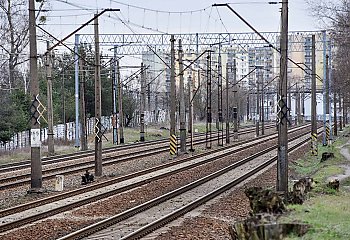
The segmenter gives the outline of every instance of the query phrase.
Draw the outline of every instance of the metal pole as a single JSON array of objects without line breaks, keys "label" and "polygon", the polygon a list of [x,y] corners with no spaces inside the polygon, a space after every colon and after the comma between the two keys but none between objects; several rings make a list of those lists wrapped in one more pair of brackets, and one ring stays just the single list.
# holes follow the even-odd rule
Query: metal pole
[{"label": "metal pole", "polygon": [[79,116],[79,58],[78,54],[79,42],[79,34],[75,35],[75,50],[74,48],[75,54],[75,146],[76,148],[80,147],[80,135]]},{"label": "metal pole", "polygon": [[174,35],[171,35],[171,40],[170,38],[171,46],[171,57],[170,61],[171,65],[170,74],[170,154],[173,155],[177,154],[177,148],[176,127],[175,115],[176,111],[176,95],[175,74],[175,48],[174,44],[175,42]]},{"label": "metal pole", "polygon": [[265,116],[264,101],[264,77],[262,73],[261,84],[261,110],[260,114],[261,120],[261,135],[264,135],[265,126],[264,125],[265,118],[264,114]]},{"label": "metal pole", "polygon": [[340,91],[338,92],[339,94],[339,130],[342,131],[343,129],[342,114],[342,96]]},{"label": "metal pole", "polygon": [[333,99],[334,108],[333,109],[334,113],[333,111],[334,115],[334,136],[337,136],[338,127],[337,124],[337,108],[336,104],[337,106],[336,95],[336,91],[334,91],[333,94],[334,98]]},{"label": "metal pole", "polygon": [[229,73],[228,75],[229,69],[229,65],[227,62],[226,67],[226,144],[229,144],[230,142],[230,137],[229,120],[229,106],[230,108],[229,99]]},{"label": "metal pole", "polygon": [[247,102],[246,107],[247,111],[246,109],[247,112],[246,113],[247,123],[250,119],[250,94],[248,90],[247,95]]},{"label": "metal pole", "polygon": [[343,100],[343,127],[345,127],[347,122],[347,110],[346,97],[345,99],[346,95],[345,97],[343,92],[342,96]]},{"label": "metal pole", "polygon": [[186,118],[185,111],[185,104],[184,89],[184,85],[183,66],[182,58],[183,56],[183,52],[182,48],[181,39],[178,40],[179,44],[178,56],[179,58],[179,75],[180,81],[179,92],[180,108],[179,112],[180,124],[180,150],[182,153],[186,152],[186,121],[185,116]]},{"label": "metal pole", "polygon": [[[145,77],[148,79],[144,82],[149,82],[146,84],[147,88],[147,110],[150,117],[151,115],[151,111],[152,113],[151,106],[151,91],[149,75]],[[153,122],[153,119],[151,117],[148,119],[152,119],[149,121]]]},{"label": "metal pole", "polygon": [[296,87],[294,95],[295,97],[295,106],[294,104],[295,108],[295,120],[294,118],[295,122],[295,125],[298,125],[298,104],[297,97],[298,99],[297,94],[297,84],[296,82]]},{"label": "metal pole", "polygon": [[35,9],[35,5],[34,0],[29,0],[29,34],[30,56],[30,89],[32,100],[30,109],[32,117],[31,118],[31,182],[31,187],[30,192],[40,192],[42,187],[42,175],[41,152],[40,127],[40,123],[38,120],[40,116],[38,111],[39,103],[39,88],[37,66],[37,47],[36,36]]},{"label": "metal pole", "polygon": [[236,59],[233,59],[233,97],[234,101],[233,99],[233,128],[234,136],[233,134],[234,140],[238,140],[238,93],[237,80],[237,76]]},{"label": "metal pole", "polygon": [[287,196],[288,192],[288,147],[287,126],[288,122],[287,99],[287,68],[288,46],[288,0],[284,0],[282,3],[282,15],[280,45],[281,49],[280,66],[280,84],[278,104],[279,105],[278,120],[278,150],[277,173],[277,191],[283,191]]},{"label": "metal pole", "polygon": [[258,78],[256,82],[256,87],[257,85],[256,90],[256,137],[258,137],[260,133],[259,125],[260,117],[260,113],[259,115],[260,110],[259,103],[260,102],[259,91],[261,75],[261,71],[259,70],[258,70]]},{"label": "metal pole", "polygon": [[301,110],[300,112],[301,108],[300,94],[300,90],[298,86],[298,83],[296,86],[296,100],[297,106],[296,104],[297,110],[296,108],[297,120],[297,125],[300,125],[301,123]]},{"label": "metal pole", "polygon": [[118,139],[117,112],[117,72],[116,68],[117,58],[117,48],[118,47],[114,46],[113,69],[112,74],[112,97],[113,109],[112,118],[113,136],[113,144],[118,144]]},{"label": "metal pole", "polygon": [[64,72],[65,72],[63,69],[62,76],[62,86],[61,90],[62,98],[62,119],[64,126],[64,141],[66,144],[67,140],[67,126],[66,121],[65,104],[65,79]]},{"label": "metal pole", "polygon": [[288,90],[287,88],[288,94],[288,119],[291,121],[288,121],[288,127],[291,127],[292,126],[291,115],[291,111],[292,107],[291,102],[291,81],[289,81],[288,84]]},{"label": "metal pole", "polygon": [[[49,50],[46,56],[46,60],[47,88],[47,103],[48,123],[48,155],[50,156],[54,155],[54,143],[53,122],[53,111],[52,90],[52,64],[51,53]],[[49,49],[50,45],[49,46],[49,41],[47,41],[47,49]]]},{"label": "metal pole", "polygon": [[[88,148],[87,144],[86,125],[85,105],[85,81],[83,59],[80,58],[79,61],[80,69],[81,73],[80,84],[80,110],[81,114],[80,121],[81,130],[80,139],[81,150],[87,150]],[[85,58],[85,54],[83,53],[81,53],[81,55],[84,59]]]},{"label": "metal pole", "polygon": [[145,141],[145,122],[144,118],[145,110],[145,80],[146,82],[145,75],[145,67],[142,62],[141,65],[141,89],[140,114],[140,141],[143,142]]},{"label": "metal pole", "polygon": [[326,95],[326,145],[329,145],[331,141],[330,136],[331,130],[330,121],[331,117],[330,110],[330,100],[329,78],[329,57],[330,56],[326,55],[326,79],[325,83],[326,83],[325,89]]},{"label": "metal pole", "polygon": [[218,146],[223,146],[223,127],[222,100],[222,70],[221,51],[221,42],[219,45],[218,68],[218,74],[217,78],[218,82]]},{"label": "metal pole", "polygon": [[327,69],[326,57],[327,59],[326,50],[327,50],[326,43],[326,31],[321,32],[323,33],[323,142],[322,142],[324,147],[325,146],[327,145],[326,130],[327,132],[327,115],[326,117],[327,109],[327,102],[326,98],[327,98],[326,94],[327,78],[327,72],[326,67]]},{"label": "metal pole", "polygon": [[317,156],[318,152],[317,137],[317,129],[316,108],[316,60],[315,39],[315,35],[312,35],[312,64],[311,93],[311,147],[312,155]]},{"label": "metal pole", "polygon": [[155,106],[154,110],[155,109],[154,111],[155,115],[155,120],[157,124],[159,121],[159,109],[158,96],[159,92],[157,91],[156,90],[154,94],[155,94],[154,98],[155,96]]},{"label": "metal pole", "polygon": [[99,41],[99,40],[98,17],[97,19],[97,16],[94,21],[94,26],[95,48],[95,175],[98,176],[102,176],[102,136],[101,111],[101,79],[100,70],[101,66],[100,64]]},{"label": "metal pole", "polygon": [[[327,66],[328,72],[327,77],[328,75],[328,93],[327,95],[328,99],[329,117],[329,143],[331,144],[333,139],[332,120],[332,108],[331,97],[330,97],[332,89],[332,64],[331,45],[331,40],[329,40],[328,49],[328,53],[329,59],[328,57],[328,62]],[[336,121],[336,119],[333,120]]]},{"label": "metal pole", "polygon": [[211,148],[211,125],[212,121],[211,110],[211,53],[210,51],[207,57],[207,98],[206,103],[207,101],[207,110],[206,129],[206,148],[209,149]]},{"label": "metal pole", "polygon": [[303,85],[302,89],[301,104],[301,113],[302,111],[301,116],[301,123],[304,123],[305,115],[305,90],[304,92],[305,88]]},{"label": "metal pole", "polygon": [[119,139],[120,144],[123,144],[125,142],[124,135],[123,127],[124,127],[123,105],[123,90],[121,82],[120,69],[119,65],[119,61],[117,58],[116,63],[116,74],[117,82],[116,82],[118,89],[117,93],[118,99],[118,112],[117,117],[116,126],[119,127]]},{"label": "metal pole", "polygon": [[194,82],[192,81],[192,77],[190,74],[188,77],[188,82],[189,100],[189,115],[188,128],[188,132],[190,135],[190,147],[189,151],[193,152],[194,151],[193,144],[193,117],[194,119],[193,112],[193,97],[195,89],[194,88]]}]

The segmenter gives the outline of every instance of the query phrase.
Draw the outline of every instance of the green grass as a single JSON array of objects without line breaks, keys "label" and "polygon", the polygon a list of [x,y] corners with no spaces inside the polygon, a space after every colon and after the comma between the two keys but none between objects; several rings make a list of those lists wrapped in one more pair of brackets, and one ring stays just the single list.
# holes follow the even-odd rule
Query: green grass
[{"label": "green grass", "polygon": [[29,148],[25,150],[19,150],[11,151],[6,153],[2,153],[0,157],[0,164],[4,164],[14,162],[18,162],[25,159],[29,159],[30,150]]},{"label": "green grass", "polygon": [[[350,186],[350,177],[341,182],[340,192],[327,188],[327,179],[332,176],[344,173],[344,169],[340,165],[348,163],[340,153],[340,147],[347,143],[348,139],[340,135],[332,146],[326,147],[319,145],[319,150],[317,158],[309,153],[292,166],[297,175],[301,176],[310,176],[319,182],[317,186],[309,195],[309,199],[306,200],[303,205],[292,205],[287,207],[293,211],[288,214],[281,217],[280,222],[303,222],[311,225],[311,228],[307,234],[302,237],[291,236],[286,239],[316,239],[334,240],[350,239],[350,203],[349,205],[350,194],[349,189],[342,186]],[[320,160],[323,152],[330,152],[334,153],[335,157],[321,163]],[[349,128],[345,128],[343,134],[349,133]]]},{"label": "green grass", "polygon": [[341,183],[343,185],[349,187],[350,185],[350,177],[348,177],[344,179]]},{"label": "green grass", "polygon": [[305,202],[304,205],[294,205],[289,208],[294,210],[289,214],[281,218],[279,222],[288,222],[299,221],[312,225],[311,229],[307,233],[307,234],[300,238],[291,237],[287,239],[316,239],[314,240],[324,239],[335,240],[350,239],[350,206],[349,201],[350,197],[350,193],[346,192],[342,192],[335,195],[320,195],[312,198]]},{"label": "green grass", "polygon": [[[332,145],[333,146],[322,146],[320,143],[318,146],[318,156],[312,156],[310,152],[306,154],[303,158],[299,159],[297,163],[291,164],[291,168],[296,172],[298,176],[312,176],[318,181],[324,181],[328,175],[332,175],[339,174],[343,173],[345,171],[340,167],[336,165],[344,163],[344,157],[340,154],[340,150]],[[329,159],[323,162],[320,161],[322,156],[323,152],[331,152],[334,154],[334,158]]]},{"label": "green grass", "polygon": [[[196,130],[196,128],[198,132],[202,133],[206,132],[206,123],[204,122],[198,122],[200,123],[195,123],[193,126],[195,132]],[[215,124],[212,124],[212,130],[215,129],[216,129],[216,128]]]}]

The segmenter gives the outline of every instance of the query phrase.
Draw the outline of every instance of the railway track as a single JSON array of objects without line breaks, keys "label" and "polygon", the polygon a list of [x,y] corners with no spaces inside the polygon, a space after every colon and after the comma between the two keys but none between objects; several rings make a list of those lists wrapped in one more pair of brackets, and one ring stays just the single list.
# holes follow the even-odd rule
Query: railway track
[{"label": "railway track", "polygon": [[[168,151],[168,141],[167,143],[163,143],[159,146],[154,146],[154,142],[151,148],[145,148],[141,154],[139,148],[134,149],[135,151],[131,152],[119,153],[121,154],[110,156],[103,156],[103,166],[113,165],[137,159],[142,157],[153,156],[153,155],[163,153]],[[43,175],[43,180],[54,179],[58,175],[65,175],[70,174],[81,173],[86,170],[90,170],[94,169],[94,160],[82,161],[78,163],[71,162],[73,163],[67,165],[54,167],[55,168],[47,169],[42,171]],[[8,177],[4,177],[0,179],[0,190],[11,188],[27,184],[30,184],[30,173],[25,173]],[[194,143],[194,145],[197,145],[205,143],[205,139],[197,139]],[[254,129],[247,129],[240,132],[240,135],[246,134],[254,131]],[[143,145],[138,147],[146,147]],[[269,126],[270,129],[274,126]],[[76,156],[73,157],[76,159]],[[145,146],[149,146],[148,144]],[[110,153],[110,151],[107,152]],[[24,167],[27,168],[27,166]]]},{"label": "railway track", "polygon": [[[43,166],[61,162],[73,160],[88,157],[93,157],[96,150],[85,150],[87,151],[82,151],[74,153],[65,154],[47,157],[42,157],[42,164]],[[109,153],[114,153],[117,151],[129,150],[147,147],[148,146],[153,146],[156,144],[168,144],[170,140],[166,139],[161,139],[157,140],[153,140],[144,142],[140,142],[129,144],[115,146],[103,149],[103,154],[106,155]],[[12,171],[19,170],[30,167],[31,161],[29,160],[25,160],[19,162],[3,164],[0,165],[0,173],[4,173]],[[249,126],[245,126],[247,127],[240,128],[244,131],[241,133],[247,133],[245,132],[250,131],[255,127]],[[199,138],[205,136],[205,133],[197,133],[194,137],[196,138],[195,141]],[[275,125],[271,124],[266,126],[267,129],[271,128]],[[216,138],[213,136],[210,141],[214,141]],[[212,132],[212,136],[216,134],[216,132]]]},{"label": "railway track", "polygon": [[[177,219],[236,186],[256,174],[276,163],[277,158],[276,153],[276,145],[258,152],[233,164],[211,174],[185,186],[138,206],[72,233],[58,239],[60,240],[87,239],[120,239],[124,240],[139,239]],[[289,153],[294,150],[303,145],[309,141],[309,134],[295,137],[291,142],[292,146],[288,149]],[[237,168],[246,166],[251,161],[260,159],[265,156],[263,161],[250,169],[248,168],[241,176],[237,176],[234,172]]]},{"label": "railway track", "polygon": [[[239,146],[238,145],[229,146],[211,151],[184,159],[174,161],[149,169],[114,179],[89,186],[83,188],[43,199],[4,210],[0,212],[1,219],[0,232],[2,232],[19,227],[32,222],[66,211],[97,201],[116,194],[130,190],[144,184],[151,183],[155,181],[180,172],[197,167],[210,162],[214,160],[229,156],[235,153],[246,150],[250,147],[275,139],[277,134],[272,135],[259,138],[260,139],[249,140]],[[304,128],[292,129],[293,132]],[[268,149],[272,150],[275,146],[274,145]],[[45,205],[53,203],[51,207]],[[36,209],[41,207],[42,210]],[[296,138],[300,138],[299,134]],[[18,219],[15,221],[12,219]]]}]

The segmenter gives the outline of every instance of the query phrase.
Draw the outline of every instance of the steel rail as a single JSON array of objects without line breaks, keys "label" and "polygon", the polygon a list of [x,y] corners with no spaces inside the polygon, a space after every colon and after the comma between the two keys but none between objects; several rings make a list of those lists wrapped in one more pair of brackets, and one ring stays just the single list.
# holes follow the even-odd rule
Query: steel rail
[{"label": "steel rail", "polygon": [[[46,165],[56,163],[77,159],[84,157],[89,157],[94,156],[95,150],[86,150],[84,151],[47,157],[42,158],[42,165]],[[161,139],[148,141],[146,142],[140,142],[122,145],[115,146],[103,149],[103,154],[107,154],[112,152],[124,150],[128,150],[136,148],[140,148],[148,146],[152,146],[157,143],[164,144],[168,143],[168,139],[163,138]],[[0,164],[0,173],[3,173],[30,167],[30,160],[26,160],[14,163]],[[195,137],[202,137],[206,133],[197,133]],[[248,131],[251,126],[246,126],[248,127],[241,128],[245,130],[241,133]],[[272,124],[267,127],[272,128],[273,126]],[[216,139],[212,138],[212,142]]]},{"label": "steel rail", "polygon": [[[134,188],[163,178],[175,174],[213,161],[247,149],[247,146],[243,146],[233,152],[228,152],[208,158],[200,162],[187,166],[182,167],[178,169],[155,176],[151,178],[145,179],[135,183],[94,196],[80,201],[69,203],[63,206],[43,212],[37,214],[29,217],[20,219],[0,226],[0,233],[5,231],[25,225],[65,211],[66,211],[91,203]],[[6,209],[0,212],[0,216],[4,216],[45,204],[79,194],[106,186],[144,174],[153,172],[157,169],[160,169],[174,165],[201,157],[207,156],[212,153],[216,153],[225,150],[221,148],[204,153],[174,162],[169,163],[149,169],[148,169],[122,177],[97,184],[94,186],[87,187],[83,189],[74,190],[70,192],[62,194],[56,199],[57,195],[31,203],[21,205],[10,209]],[[268,137],[262,137],[255,143],[251,143],[249,147],[252,147],[266,141],[266,138],[274,139],[277,136],[272,136]],[[264,150],[265,151],[273,149],[275,146]],[[302,135],[298,135],[296,139]],[[232,148],[236,146],[229,146]]]},{"label": "steel rail", "polygon": [[[183,193],[236,168],[241,166],[246,163],[253,160],[262,155],[270,152],[276,149],[277,145],[274,145],[239,161],[234,163],[229,166],[180,188],[156,198],[138,206],[96,223],[58,239],[61,240],[65,240],[80,239],[107,228],[135,215]],[[185,206],[170,214],[154,222],[149,224],[130,234],[121,239],[138,239],[159,228],[192,210],[235,186],[273,163],[277,160],[277,155],[269,160],[250,171],[248,173],[241,177],[198,199],[190,204]],[[306,143],[309,139],[307,138],[289,149],[291,151]],[[291,139],[290,141],[296,140],[305,135],[305,133]]]},{"label": "steel rail", "polygon": [[[103,165],[106,166],[125,162],[144,157],[151,156],[162,153],[168,151],[168,144],[163,146],[152,146],[152,148],[147,149],[140,153],[139,152],[125,153],[113,156],[108,156],[103,158]],[[43,179],[47,180],[50,179],[54,179],[57,175],[72,174],[94,169],[94,160],[78,163],[73,163],[70,165],[56,167],[51,169],[43,170]],[[10,177],[0,178],[0,190],[2,190],[30,183],[30,173],[26,173]],[[195,145],[203,144],[205,141],[204,139],[200,139],[195,141]],[[245,134],[255,130],[249,130],[243,131],[239,134]],[[213,136],[213,140],[215,140]]]}]

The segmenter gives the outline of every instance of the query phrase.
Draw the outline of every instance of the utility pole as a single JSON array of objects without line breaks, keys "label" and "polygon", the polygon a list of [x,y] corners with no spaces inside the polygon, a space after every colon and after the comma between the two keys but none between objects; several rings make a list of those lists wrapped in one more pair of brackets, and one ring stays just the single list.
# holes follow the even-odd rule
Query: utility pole
[{"label": "utility pole", "polygon": [[264,125],[265,118],[264,114],[265,116],[264,103],[264,77],[262,73],[261,82],[261,110],[260,114],[261,122],[261,135],[264,135],[265,126]]},{"label": "utility pole", "polygon": [[341,101],[342,96],[340,91],[340,89],[338,93],[339,101],[339,131],[340,131],[344,130],[341,128],[343,128],[342,117],[342,99]]},{"label": "utility pole", "polygon": [[305,113],[305,88],[303,85],[302,89],[301,102],[301,123],[304,123]]},{"label": "utility pole", "polygon": [[326,52],[327,48],[326,44],[327,44],[326,38],[327,40],[326,31],[322,31],[323,35],[323,85],[323,130],[323,146],[326,146],[327,144],[327,96],[326,96],[328,87],[327,80],[328,82],[327,73],[327,54]]},{"label": "utility pole", "polygon": [[330,137],[331,131],[330,120],[331,116],[330,111],[330,102],[329,79],[329,57],[330,56],[326,55],[326,78],[325,85],[326,103],[326,145],[329,145],[331,141]]},{"label": "utility pole", "polygon": [[123,88],[122,88],[120,72],[119,59],[117,59],[116,62],[116,72],[118,91],[117,93],[118,97],[118,111],[116,123],[119,128],[119,135],[120,139],[119,140],[120,144],[122,144],[125,142],[124,135],[123,127],[124,127],[123,107]]},{"label": "utility pole", "polygon": [[311,93],[311,125],[311,149],[312,155],[316,156],[318,155],[317,134],[317,129],[316,108],[316,64],[315,35],[312,35],[312,64]]},{"label": "utility pole", "polygon": [[229,65],[227,62],[226,67],[226,144],[229,144],[230,142],[230,137],[229,120],[229,106],[230,108],[229,99],[229,73],[228,75],[229,69]]},{"label": "utility pole", "polygon": [[256,82],[256,137],[258,137],[260,133],[259,124],[260,116],[259,112],[260,112],[259,102],[260,102],[259,90],[261,78],[261,73],[259,69],[258,74],[258,78]]},{"label": "utility pole", "polygon": [[348,119],[347,121],[347,108],[346,99],[346,95],[345,97],[343,92],[342,96],[343,100],[343,127],[345,127],[347,123]]},{"label": "utility pole", "polygon": [[210,51],[207,57],[207,75],[206,73],[207,81],[207,100],[206,98],[207,106],[207,110],[206,129],[206,148],[209,149],[211,148],[211,128],[212,118],[211,113],[212,115],[211,108],[211,53]]},{"label": "utility pole", "polygon": [[178,40],[179,44],[178,56],[179,58],[179,75],[180,81],[179,92],[180,108],[179,112],[180,124],[180,151],[183,153],[187,152],[186,151],[186,133],[185,106],[184,87],[183,65],[183,59],[182,61],[183,53],[181,39]]},{"label": "utility pole", "polygon": [[[329,119],[329,124],[328,122],[329,128],[329,144],[332,144],[333,136],[333,132],[332,113],[332,106],[331,101],[332,101],[330,96],[332,89],[332,55],[331,46],[332,48],[331,40],[329,40],[328,49],[328,62],[327,66],[328,72],[327,77],[328,75],[328,91],[327,98],[328,96]],[[336,122],[336,119],[335,120]]]},{"label": "utility pole", "polygon": [[159,92],[157,91],[155,91],[155,96],[154,94],[155,102],[155,106],[154,110],[155,109],[154,111],[155,115],[155,120],[157,124],[159,121],[159,110],[158,112],[159,107],[159,103],[158,96]]},{"label": "utility pole", "polygon": [[219,45],[218,68],[218,74],[217,78],[218,82],[218,130],[218,146],[223,146],[223,126],[222,107],[222,70],[221,51],[221,42]]},{"label": "utility pole", "polygon": [[333,105],[334,110],[333,108],[334,113],[333,111],[334,115],[334,126],[333,130],[334,132],[334,136],[337,136],[338,129],[337,122],[337,106],[336,95],[336,91],[334,91],[333,94],[334,98],[333,101],[334,107]]},{"label": "utility pole", "polygon": [[297,120],[296,125],[300,125],[301,123],[301,113],[300,108],[301,110],[300,94],[300,90],[298,86],[298,84],[296,84],[296,118]]},{"label": "utility pole", "polygon": [[145,110],[145,80],[146,82],[145,75],[145,67],[142,62],[141,65],[141,90],[140,109],[140,142],[144,142],[145,140],[145,122],[144,118]]},{"label": "utility pole", "polygon": [[67,129],[65,107],[65,73],[64,75],[65,71],[66,70],[63,70],[62,75],[62,85],[61,89],[62,99],[62,116],[64,127],[64,141],[66,144],[67,140]]},{"label": "utility pole", "polygon": [[[151,91],[150,82],[149,75],[147,78],[147,76],[145,77],[149,80],[144,82],[149,82],[146,84],[147,88],[147,110],[150,117],[151,115],[151,111],[152,113],[151,106]],[[153,121],[152,119],[151,122]]]},{"label": "utility pole", "polygon": [[79,58],[78,54],[79,48],[79,34],[75,35],[75,47],[74,49],[75,53],[74,58],[75,56],[75,146],[76,148],[80,147],[80,138],[79,134],[80,130],[79,121]]},{"label": "utility pole", "polygon": [[[52,91],[52,66],[51,51],[48,51],[46,55],[46,64],[47,84],[47,102],[48,122],[48,155],[53,157],[54,153],[54,143],[53,122],[53,112]],[[47,41],[47,49],[49,49],[50,45],[49,46],[49,41]]]},{"label": "utility pole", "polygon": [[288,126],[290,127],[292,126],[291,115],[292,104],[291,103],[291,81],[288,81],[288,89],[287,87],[288,95],[288,117],[289,121],[288,122]]},{"label": "utility pole", "polygon": [[250,119],[250,94],[248,90],[247,92],[247,100],[246,98],[247,102],[246,107],[247,111],[246,109],[246,113],[247,123]]},{"label": "utility pole", "polygon": [[192,80],[192,76],[190,74],[188,77],[188,82],[189,100],[189,115],[188,128],[188,132],[190,135],[190,150],[188,151],[194,152],[193,143],[193,136],[194,138],[193,129],[193,117],[194,119],[193,112],[193,104],[194,88],[194,84]]},{"label": "utility pole", "polygon": [[81,127],[80,140],[80,146],[81,150],[87,150],[88,148],[87,142],[86,125],[85,105],[85,76],[84,61],[82,58],[84,58],[85,60],[85,53],[84,49],[81,53],[82,59],[81,57],[80,59],[79,57],[79,62],[81,75],[80,82],[80,110],[81,114],[80,123]]},{"label": "utility pole", "polygon": [[171,35],[171,40],[170,38],[171,46],[171,57],[170,62],[171,66],[170,73],[170,154],[172,155],[176,155],[177,153],[177,147],[176,126],[175,116],[176,108],[176,95],[175,74],[175,48],[174,44],[175,42],[174,35]]},{"label": "utility pole", "polygon": [[39,88],[37,66],[37,50],[36,33],[35,10],[35,5],[34,0],[29,0],[29,34],[30,56],[30,89],[32,100],[30,108],[31,116],[31,189],[28,191],[34,193],[41,192],[42,184],[42,172],[41,155],[40,124],[39,119],[41,115],[39,111]]},{"label": "utility pole", "polygon": [[288,0],[282,1],[281,24],[281,30],[280,45],[281,49],[280,66],[280,77],[278,105],[279,109],[278,114],[278,149],[277,172],[277,191],[283,191],[287,196],[288,192],[288,146],[287,127],[288,121],[287,88],[287,75],[288,33]]},{"label": "utility pole", "polygon": [[95,13],[94,27],[95,47],[95,175],[98,176],[102,176],[102,134],[101,113],[101,78],[100,69],[101,67],[100,62],[99,43],[99,39],[98,18]]},{"label": "utility pole", "polygon": [[233,59],[233,99],[234,97],[233,104],[233,130],[234,134],[233,136],[234,140],[238,141],[238,93],[237,80],[237,76],[236,59]]},{"label": "utility pole", "polygon": [[112,77],[112,98],[113,108],[112,117],[113,137],[113,144],[118,144],[118,125],[117,127],[118,122],[117,117],[117,68],[117,49],[115,45],[114,50],[113,64]]}]

